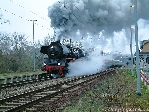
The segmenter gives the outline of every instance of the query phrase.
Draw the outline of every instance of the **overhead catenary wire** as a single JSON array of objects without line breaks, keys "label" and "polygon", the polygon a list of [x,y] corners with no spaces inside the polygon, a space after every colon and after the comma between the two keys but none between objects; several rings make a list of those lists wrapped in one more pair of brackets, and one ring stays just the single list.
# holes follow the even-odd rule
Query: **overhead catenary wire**
[{"label": "overhead catenary wire", "polygon": [[[30,21],[30,19],[28,19],[19,15],[16,14],[7,10],[0,7],[0,10],[2,10],[13,15],[18,17],[27,21]],[[51,29],[46,27],[42,25],[39,25],[38,23],[34,23],[37,25],[48,30],[52,30]]]},{"label": "overhead catenary wire", "polygon": [[29,10],[23,6],[19,4],[14,2],[13,0],[8,0],[15,4],[24,9],[25,10],[26,10],[35,15],[44,20],[49,21],[49,20],[41,16],[34,12],[30,10]]}]

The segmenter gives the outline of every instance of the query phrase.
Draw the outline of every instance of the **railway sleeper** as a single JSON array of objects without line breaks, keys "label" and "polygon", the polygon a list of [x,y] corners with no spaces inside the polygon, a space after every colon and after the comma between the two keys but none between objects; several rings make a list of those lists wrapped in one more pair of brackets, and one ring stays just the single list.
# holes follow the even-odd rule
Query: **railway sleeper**
[{"label": "railway sleeper", "polygon": [[29,98],[22,98],[17,100],[20,102],[24,102],[24,101],[28,102],[32,100],[31,98],[33,98],[31,97]]},{"label": "railway sleeper", "polygon": [[59,95],[54,97],[58,98],[61,98],[63,96]]},{"label": "railway sleeper", "polygon": [[40,106],[40,104],[36,105],[38,104],[34,105],[33,104],[33,108],[38,108],[43,107],[42,103]]},{"label": "railway sleeper", "polygon": [[5,109],[0,109],[0,112],[5,112]]},{"label": "railway sleeper", "polygon": [[22,97],[18,99],[21,100],[19,101],[27,99]]},{"label": "railway sleeper", "polygon": [[46,91],[48,92],[44,91],[46,92],[41,92],[41,94],[48,94],[56,92],[57,91]]},{"label": "railway sleeper", "polygon": [[34,97],[42,97],[47,96],[42,94],[36,94],[38,95],[34,95]]},{"label": "railway sleeper", "polygon": [[25,103],[30,102],[25,100],[23,101],[23,100],[18,102],[23,103]]},{"label": "railway sleeper", "polygon": [[54,101],[58,99],[59,98],[54,98],[56,97],[52,98],[49,100]]},{"label": "railway sleeper", "polygon": [[13,103],[14,102],[18,102],[18,99],[13,99],[11,102]]},{"label": "railway sleeper", "polygon": [[71,86],[64,84],[66,85],[62,85],[61,88],[67,88]]},{"label": "railway sleeper", "polygon": [[27,108],[25,109],[27,110],[22,112],[27,112],[32,111],[30,112],[35,111],[36,111],[36,108],[32,107],[31,108]]},{"label": "railway sleeper", "polygon": [[7,102],[4,104],[9,105],[19,105],[23,103],[13,102]]},{"label": "railway sleeper", "polygon": [[12,105],[6,105],[8,106],[4,105],[0,105],[0,109],[6,109],[4,110],[11,108],[15,107]]},{"label": "railway sleeper", "polygon": [[49,105],[49,102],[41,102],[38,104],[45,105]]}]

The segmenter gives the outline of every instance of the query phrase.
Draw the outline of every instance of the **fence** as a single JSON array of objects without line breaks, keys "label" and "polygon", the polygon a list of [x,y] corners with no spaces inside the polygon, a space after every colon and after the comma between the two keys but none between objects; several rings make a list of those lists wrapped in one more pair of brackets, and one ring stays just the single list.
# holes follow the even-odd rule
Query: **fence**
[{"label": "fence", "polygon": [[140,73],[141,79],[148,88],[149,91],[149,77],[146,73],[141,70]]}]

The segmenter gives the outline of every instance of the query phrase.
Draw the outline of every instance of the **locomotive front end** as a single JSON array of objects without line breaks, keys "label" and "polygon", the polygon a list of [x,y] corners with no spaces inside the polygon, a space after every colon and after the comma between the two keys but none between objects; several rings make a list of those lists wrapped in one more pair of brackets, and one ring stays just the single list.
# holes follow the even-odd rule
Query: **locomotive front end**
[{"label": "locomotive front end", "polygon": [[48,46],[42,46],[40,52],[47,55],[48,57],[49,58],[44,58],[43,63],[44,61],[42,68],[43,71],[47,71],[47,74],[55,77],[64,77],[65,75],[68,71],[67,69],[66,56],[63,52],[63,50],[62,46],[58,40],[57,42],[53,42]]}]

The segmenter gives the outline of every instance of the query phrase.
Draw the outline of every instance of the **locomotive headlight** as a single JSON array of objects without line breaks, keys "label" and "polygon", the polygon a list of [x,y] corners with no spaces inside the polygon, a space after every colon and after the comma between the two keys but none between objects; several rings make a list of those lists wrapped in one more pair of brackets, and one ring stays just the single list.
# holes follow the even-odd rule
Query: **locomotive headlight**
[{"label": "locomotive headlight", "polygon": [[57,64],[60,65],[60,63]]}]

